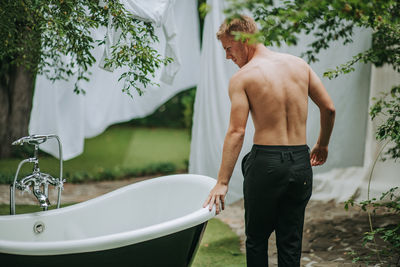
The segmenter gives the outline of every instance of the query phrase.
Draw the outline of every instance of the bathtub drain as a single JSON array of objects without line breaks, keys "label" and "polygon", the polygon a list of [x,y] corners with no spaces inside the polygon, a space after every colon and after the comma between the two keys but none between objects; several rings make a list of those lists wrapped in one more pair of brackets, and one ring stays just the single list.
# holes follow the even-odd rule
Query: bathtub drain
[{"label": "bathtub drain", "polygon": [[36,234],[38,234],[42,233],[45,229],[45,224],[42,222],[39,221],[35,223],[33,229]]}]

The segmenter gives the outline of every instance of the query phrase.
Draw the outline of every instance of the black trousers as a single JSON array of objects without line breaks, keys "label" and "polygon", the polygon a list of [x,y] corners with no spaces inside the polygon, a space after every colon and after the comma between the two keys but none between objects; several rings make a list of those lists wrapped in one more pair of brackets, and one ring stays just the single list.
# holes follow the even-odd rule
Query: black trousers
[{"label": "black trousers", "polygon": [[311,196],[312,190],[312,171],[310,161],[310,153],[307,145],[289,146],[273,146],[253,145],[252,150],[243,158],[242,167],[244,178],[243,188],[244,192],[246,247],[247,267],[268,266],[268,240],[271,233],[275,230],[278,255],[278,267],[293,267],[300,266],[301,248],[305,208]]}]

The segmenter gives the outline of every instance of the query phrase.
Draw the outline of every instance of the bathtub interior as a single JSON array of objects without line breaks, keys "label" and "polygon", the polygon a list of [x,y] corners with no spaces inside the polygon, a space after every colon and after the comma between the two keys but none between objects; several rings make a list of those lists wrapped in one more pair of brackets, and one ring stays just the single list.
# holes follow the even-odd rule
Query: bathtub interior
[{"label": "bathtub interior", "polygon": [[[215,183],[214,179],[208,177],[193,175],[172,175],[153,179],[126,186],[97,198],[61,209],[43,212],[10,216],[0,216],[0,226],[3,230],[0,239],[16,241],[54,241],[83,239],[136,230],[180,218],[203,210],[202,205],[210,190]],[[33,226],[37,221],[45,224],[45,230],[40,234],[34,233]]]}]

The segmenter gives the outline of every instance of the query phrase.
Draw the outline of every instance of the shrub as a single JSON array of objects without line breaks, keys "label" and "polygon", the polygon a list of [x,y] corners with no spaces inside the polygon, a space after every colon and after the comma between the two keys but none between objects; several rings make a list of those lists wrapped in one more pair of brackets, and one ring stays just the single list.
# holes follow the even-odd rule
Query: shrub
[{"label": "shrub", "polygon": [[191,129],[192,123],[193,109],[193,105],[195,96],[196,88],[191,88],[179,93],[173,97],[168,101],[162,105],[152,114],[144,118],[134,119],[129,122],[124,124],[133,126],[156,127],[181,128]]}]

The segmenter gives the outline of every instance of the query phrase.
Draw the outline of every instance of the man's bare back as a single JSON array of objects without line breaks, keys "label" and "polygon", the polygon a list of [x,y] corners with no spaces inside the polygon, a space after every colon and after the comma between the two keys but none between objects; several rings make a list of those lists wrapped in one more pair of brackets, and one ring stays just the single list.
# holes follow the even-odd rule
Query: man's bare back
[{"label": "man's bare back", "polygon": [[320,109],[321,125],[319,137],[311,152],[310,162],[312,166],[323,165],[328,157],[328,145],[334,122],[335,110],[333,103],[323,84],[313,70],[301,59],[291,55],[271,51],[262,44],[255,44],[251,45],[237,41],[232,36],[224,36],[219,38],[226,53],[226,58],[231,60],[241,69],[231,77],[229,88],[229,95],[231,102],[231,106],[229,127],[224,142],[222,160],[218,175],[218,181],[216,186],[205,201],[204,206],[208,205],[210,210],[215,203],[217,213],[224,208],[224,199],[228,189],[228,184],[241,149],[243,142],[249,113],[251,113],[255,127],[254,144],[263,145],[306,145],[306,125],[308,110],[308,95]]},{"label": "man's bare back", "polygon": [[233,79],[238,80],[242,79],[243,87],[247,96],[252,117],[255,128],[255,132],[253,140],[255,144],[270,145],[295,145],[306,144],[306,125],[308,109],[309,66],[301,59],[291,55],[269,51],[270,50],[260,48],[261,51],[257,51],[249,62],[239,70]]}]

